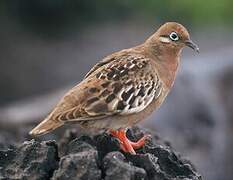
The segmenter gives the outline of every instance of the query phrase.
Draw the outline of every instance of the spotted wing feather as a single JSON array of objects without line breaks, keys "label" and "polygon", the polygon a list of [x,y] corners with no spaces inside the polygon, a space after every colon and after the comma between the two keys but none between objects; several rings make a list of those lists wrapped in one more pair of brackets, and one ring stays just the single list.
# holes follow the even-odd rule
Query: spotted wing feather
[{"label": "spotted wing feather", "polygon": [[120,115],[125,115],[139,112],[146,108],[152,101],[154,99],[158,98],[162,91],[162,83],[159,79],[158,74],[153,70],[151,65],[149,59],[136,55],[128,55],[122,57],[119,59],[115,58],[115,59],[107,63],[100,66],[87,75],[86,81],[88,81],[88,87],[85,91],[89,92],[88,98],[79,106],[62,113],[58,116],[59,120],[64,121],[89,120],[101,118],[108,116],[119,114]]}]

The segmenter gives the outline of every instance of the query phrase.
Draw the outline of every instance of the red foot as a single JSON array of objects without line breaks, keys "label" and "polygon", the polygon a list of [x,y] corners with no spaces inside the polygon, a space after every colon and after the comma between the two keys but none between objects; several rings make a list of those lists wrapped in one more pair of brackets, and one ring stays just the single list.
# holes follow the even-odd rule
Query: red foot
[{"label": "red foot", "polygon": [[122,129],[115,131],[112,130],[110,131],[111,135],[119,139],[121,144],[120,143],[120,147],[124,152],[128,152],[132,154],[136,154],[135,150],[133,149],[138,149],[142,147],[143,145],[144,147],[145,142],[148,137],[149,136],[145,136],[141,138],[141,139],[136,142],[133,142],[128,139],[126,135],[126,131]]}]

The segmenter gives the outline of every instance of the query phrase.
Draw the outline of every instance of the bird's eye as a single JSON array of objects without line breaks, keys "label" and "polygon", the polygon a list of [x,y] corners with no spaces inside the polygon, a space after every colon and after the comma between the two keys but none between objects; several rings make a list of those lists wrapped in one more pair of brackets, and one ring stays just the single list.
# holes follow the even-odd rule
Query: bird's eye
[{"label": "bird's eye", "polygon": [[176,32],[172,32],[169,36],[172,41],[178,41],[179,39],[179,38]]}]

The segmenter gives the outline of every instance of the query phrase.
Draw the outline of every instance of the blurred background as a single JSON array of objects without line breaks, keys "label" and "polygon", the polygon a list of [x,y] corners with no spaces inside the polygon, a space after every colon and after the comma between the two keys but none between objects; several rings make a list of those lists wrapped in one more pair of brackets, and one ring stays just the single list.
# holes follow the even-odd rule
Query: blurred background
[{"label": "blurred background", "polygon": [[[233,0],[208,0],[204,1],[200,0],[191,1],[183,0],[178,1],[170,0],[159,1],[151,0],[144,1],[138,0],[101,0],[97,1],[89,0],[58,0],[54,1],[42,0],[1,0],[0,5],[0,97],[0,148],[4,148],[23,141],[28,138],[27,132],[48,113],[66,91],[77,83],[81,81],[87,71],[98,61],[110,53],[139,44],[152,34],[163,23],[167,21],[176,21],[181,23],[189,29],[193,41],[199,45],[201,53],[197,54],[189,49],[185,49],[182,56],[182,62],[175,85],[162,107],[141,125],[156,131],[163,138],[171,142],[174,149],[191,160],[205,180],[231,180],[233,176],[233,71],[233,10]],[[51,133],[48,138],[56,138]],[[60,132],[65,130],[61,127]]]}]

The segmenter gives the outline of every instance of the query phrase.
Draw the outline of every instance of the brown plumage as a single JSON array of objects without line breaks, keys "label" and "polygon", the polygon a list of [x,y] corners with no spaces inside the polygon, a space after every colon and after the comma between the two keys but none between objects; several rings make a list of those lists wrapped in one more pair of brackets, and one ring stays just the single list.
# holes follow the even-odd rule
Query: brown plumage
[{"label": "brown plumage", "polygon": [[186,46],[188,46],[199,52],[198,47],[191,41],[188,31],[180,24],[174,22],[170,22],[161,26],[156,33],[149,38],[141,45],[114,53],[108,56],[98,63],[88,72],[83,81],[70,90],[61,100],[48,117],[30,132],[31,135],[39,135],[47,133],[69,122],[77,122],[82,126],[88,128],[93,128],[110,130],[111,134],[119,139],[121,143],[121,149],[127,152],[135,153],[134,149],[139,147],[144,144],[145,137],[141,139],[138,143],[134,143],[128,140],[125,135],[126,129],[145,118],[160,106],[169,92],[174,82],[178,66],[179,67],[181,50]]}]

